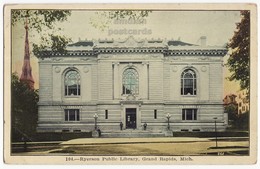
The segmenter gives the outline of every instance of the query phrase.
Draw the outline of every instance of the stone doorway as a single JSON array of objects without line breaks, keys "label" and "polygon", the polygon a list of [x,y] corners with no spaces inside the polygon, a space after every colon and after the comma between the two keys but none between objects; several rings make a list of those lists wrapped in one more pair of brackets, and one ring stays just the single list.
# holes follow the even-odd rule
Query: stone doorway
[{"label": "stone doorway", "polygon": [[126,108],[126,129],[135,129],[136,127],[136,108]]}]

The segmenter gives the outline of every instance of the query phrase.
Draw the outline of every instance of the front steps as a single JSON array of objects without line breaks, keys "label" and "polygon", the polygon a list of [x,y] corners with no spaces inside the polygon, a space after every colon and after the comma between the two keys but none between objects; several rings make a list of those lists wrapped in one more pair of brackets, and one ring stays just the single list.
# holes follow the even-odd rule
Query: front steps
[{"label": "front steps", "polygon": [[102,131],[101,136],[101,137],[106,138],[139,138],[146,137],[144,138],[151,137],[164,137],[168,134],[165,133],[165,131],[153,130],[147,130],[128,129],[124,130],[120,130]]}]

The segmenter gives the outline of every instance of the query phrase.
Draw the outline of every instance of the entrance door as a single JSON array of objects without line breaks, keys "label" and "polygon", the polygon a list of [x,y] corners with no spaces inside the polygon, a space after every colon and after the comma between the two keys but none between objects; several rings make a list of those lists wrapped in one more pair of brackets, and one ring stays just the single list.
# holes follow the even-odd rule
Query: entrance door
[{"label": "entrance door", "polygon": [[126,128],[128,129],[130,128],[135,129],[136,127],[136,108],[126,108]]}]

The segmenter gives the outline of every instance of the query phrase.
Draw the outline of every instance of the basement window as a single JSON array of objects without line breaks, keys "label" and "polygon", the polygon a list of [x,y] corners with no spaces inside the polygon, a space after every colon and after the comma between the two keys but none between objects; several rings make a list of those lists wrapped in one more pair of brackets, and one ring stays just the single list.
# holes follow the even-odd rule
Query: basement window
[{"label": "basement window", "polygon": [[154,113],[154,119],[157,119],[157,110],[155,108]]},{"label": "basement window", "polygon": [[105,110],[105,119],[108,119],[108,110]]}]

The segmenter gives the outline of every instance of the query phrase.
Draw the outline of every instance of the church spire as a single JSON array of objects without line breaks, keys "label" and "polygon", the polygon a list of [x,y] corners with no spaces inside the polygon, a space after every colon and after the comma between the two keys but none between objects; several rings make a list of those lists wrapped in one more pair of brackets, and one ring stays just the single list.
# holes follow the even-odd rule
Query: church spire
[{"label": "church spire", "polygon": [[32,69],[30,63],[30,57],[29,48],[28,31],[28,26],[27,19],[26,17],[25,28],[26,32],[25,41],[24,60],[23,66],[22,69],[22,73],[20,77],[20,81],[22,81],[28,84],[31,89],[34,89],[34,80],[32,76]]}]

